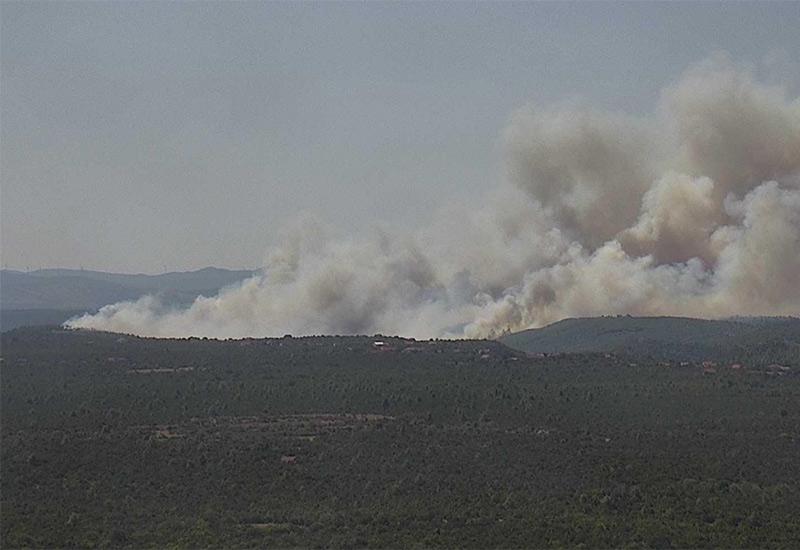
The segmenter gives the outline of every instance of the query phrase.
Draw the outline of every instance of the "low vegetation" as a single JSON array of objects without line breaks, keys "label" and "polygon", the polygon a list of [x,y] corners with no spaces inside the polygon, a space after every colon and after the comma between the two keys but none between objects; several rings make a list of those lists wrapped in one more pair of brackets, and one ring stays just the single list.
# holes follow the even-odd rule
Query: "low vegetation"
[{"label": "low vegetation", "polygon": [[791,317],[739,318],[724,320],[710,320],[674,317],[634,317],[627,315],[568,319],[538,329],[533,329],[507,335],[500,340],[507,345],[529,353],[598,352],[611,352],[639,358],[667,361],[713,361],[742,362],[754,366],[767,366],[774,363],[791,363],[800,367],[800,319]]},{"label": "low vegetation", "polygon": [[659,361],[611,353],[579,353],[533,357],[487,341],[419,341],[382,337],[324,337],[236,340],[162,340],[52,328],[18,329],[2,335],[2,547],[433,547],[800,547],[800,404],[800,377],[794,364],[766,365]]}]

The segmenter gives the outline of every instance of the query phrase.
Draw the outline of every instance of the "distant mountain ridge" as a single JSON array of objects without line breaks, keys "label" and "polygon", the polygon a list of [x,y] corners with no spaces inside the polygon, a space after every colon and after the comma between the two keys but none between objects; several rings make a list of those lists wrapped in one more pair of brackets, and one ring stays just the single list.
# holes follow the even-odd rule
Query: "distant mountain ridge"
[{"label": "distant mountain ridge", "polygon": [[78,312],[95,311],[105,305],[127,300],[135,300],[146,294],[156,294],[166,302],[178,305],[191,303],[198,295],[208,296],[217,294],[221,288],[235,284],[258,273],[253,270],[232,270],[210,267],[194,271],[165,273],[156,275],[111,273],[87,270],[61,269],[45,269],[28,272],[13,270],[0,270],[0,309],[3,313],[1,330],[41,323],[36,320],[58,322],[68,311],[71,316]]},{"label": "distant mountain ridge", "polygon": [[73,277],[95,281],[102,281],[128,287],[149,290],[171,290],[194,291],[203,290],[211,288],[220,288],[247,278],[255,274],[257,270],[231,270],[213,267],[206,267],[198,270],[179,272],[169,272],[161,274],[128,274],[86,270],[64,269],[57,268],[51,269],[42,269],[29,272],[13,271],[16,273],[38,278]]},{"label": "distant mountain ridge", "polygon": [[800,365],[800,319],[791,317],[760,317],[713,320],[673,317],[644,317],[617,316],[611,317],[576,318],[566,319],[538,329],[531,329],[506,335],[499,340],[510,347],[530,353],[546,353],[599,352],[616,353],[668,361],[702,361],[708,359],[735,361],[746,361],[756,364],[775,362]]}]

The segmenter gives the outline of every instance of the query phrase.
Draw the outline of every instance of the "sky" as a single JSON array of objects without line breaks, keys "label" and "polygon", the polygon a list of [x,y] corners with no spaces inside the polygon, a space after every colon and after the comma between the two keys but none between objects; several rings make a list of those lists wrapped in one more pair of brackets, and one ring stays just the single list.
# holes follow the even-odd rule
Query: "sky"
[{"label": "sky", "polygon": [[654,111],[663,88],[696,62],[723,51],[738,63],[752,65],[763,81],[782,82],[796,96],[800,81],[800,2],[723,3],[357,3],[3,2],[0,8],[0,230],[3,267],[27,269],[62,267],[150,273],[215,266],[257,268],[292,220],[312,212],[347,234],[371,233],[381,227],[412,228],[425,224],[447,203],[477,201],[505,175],[500,137],[513,113],[526,105],[579,101],[607,110],[635,115]]}]

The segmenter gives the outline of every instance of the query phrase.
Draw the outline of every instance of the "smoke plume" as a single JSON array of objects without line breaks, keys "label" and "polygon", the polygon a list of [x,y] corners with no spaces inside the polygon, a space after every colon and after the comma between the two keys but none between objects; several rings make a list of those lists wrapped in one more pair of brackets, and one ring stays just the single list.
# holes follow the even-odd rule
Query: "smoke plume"
[{"label": "smoke plume", "polygon": [[319,222],[304,218],[268,256],[261,274],[211,297],[200,297],[187,309],[170,309],[153,296],[107,306],[98,313],[71,320],[69,326],[147,335],[232,337],[313,334],[391,333],[418,337],[495,337],[506,332],[538,326],[567,317],[607,314],[684,315],[709,318],[736,315],[788,315],[800,313],[800,99],[787,97],[786,89],[760,84],[750,71],[738,68],[725,59],[715,58],[693,67],[664,92],[655,115],[640,118],[601,112],[582,105],[530,106],[514,114],[504,134],[507,156],[507,179],[487,192],[478,209],[448,204],[427,227],[409,235],[378,234],[362,239],[341,239]]}]

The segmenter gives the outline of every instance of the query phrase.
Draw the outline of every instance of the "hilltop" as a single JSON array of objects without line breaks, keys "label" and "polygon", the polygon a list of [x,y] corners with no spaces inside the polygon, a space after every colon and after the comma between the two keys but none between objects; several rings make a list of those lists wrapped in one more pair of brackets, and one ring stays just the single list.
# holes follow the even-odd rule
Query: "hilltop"
[{"label": "hilltop", "polygon": [[800,319],[788,317],[774,318],[739,318],[728,320],[710,320],[676,317],[656,317],[606,316],[602,317],[566,319],[538,329],[532,329],[506,335],[499,340],[512,348],[535,354],[572,353],[577,352],[616,353],[667,361],[745,361],[757,364],[776,362],[791,364],[800,364]]}]

